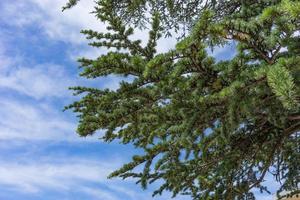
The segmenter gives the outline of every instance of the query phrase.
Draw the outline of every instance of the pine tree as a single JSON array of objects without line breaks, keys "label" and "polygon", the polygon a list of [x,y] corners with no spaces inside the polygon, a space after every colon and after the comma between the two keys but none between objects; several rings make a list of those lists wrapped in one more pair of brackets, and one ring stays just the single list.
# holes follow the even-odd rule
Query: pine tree
[{"label": "pine tree", "polygon": [[[300,2],[291,0],[262,0],[208,1],[204,4],[200,1],[184,1],[201,5],[198,13],[189,13],[185,10],[175,9],[173,14],[165,11],[161,5],[168,4],[168,10],[173,1],[143,1],[139,0],[129,1],[121,1],[120,8],[116,8],[116,1],[98,0],[94,12],[97,18],[108,24],[108,32],[102,33],[91,30],[82,30],[93,47],[105,47],[111,50],[107,53],[94,60],[85,58],[78,59],[82,67],[81,76],[92,79],[109,75],[130,76],[133,82],[122,81],[116,91],[105,89],[81,87],[72,87],[76,95],[81,95],[81,99],[67,107],[77,113],[79,118],[78,133],[82,136],[92,135],[98,130],[105,130],[104,141],[109,142],[116,140],[124,144],[132,143],[137,148],[143,150],[144,154],[132,156],[132,161],[110,175],[110,177],[135,178],[144,189],[150,184],[159,180],[164,183],[153,194],[161,194],[164,190],[171,191],[174,195],[181,194],[189,195],[194,199],[229,199],[255,199],[251,192],[255,189],[268,192],[263,182],[267,175],[273,176],[282,185],[278,190],[278,195],[283,191],[299,191],[300,181],[300,45]],[[186,21],[191,22],[191,29],[177,44],[173,50],[159,55],[156,51],[157,41],[169,30],[176,27],[167,25],[166,20],[171,17],[181,23],[180,16],[186,16]],[[127,21],[125,16],[131,16],[131,20],[146,19],[152,23],[147,45],[143,46],[140,40],[131,40],[136,25],[133,21]],[[228,60],[218,61],[208,53],[209,49],[220,47],[233,42],[236,46],[236,55]],[[151,20],[136,13],[144,11],[150,9],[152,16]],[[68,5],[70,7],[78,1],[74,0]],[[142,166],[143,170],[137,170],[137,166]]]}]

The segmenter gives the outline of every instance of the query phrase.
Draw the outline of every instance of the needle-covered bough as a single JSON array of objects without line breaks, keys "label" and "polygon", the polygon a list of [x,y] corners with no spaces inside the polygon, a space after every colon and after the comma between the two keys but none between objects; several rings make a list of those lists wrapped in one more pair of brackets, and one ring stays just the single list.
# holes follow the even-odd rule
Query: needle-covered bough
[{"label": "needle-covered bough", "polygon": [[[117,1],[97,0],[94,12],[96,17],[107,24],[107,32],[103,33],[90,30],[83,30],[92,47],[106,47],[110,51],[96,59],[79,58],[82,68],[81,76],[91,79],[112,75],[131,77],[131,81],[122,81],[118,90],[81,87],[72,88],[81,99],[67,107],[77,113],[79,118],[78,133],[82,136],[92,135],[98,130],[105,130],[103,140],[109,142],[115,140],[125,144],[132,143],[137,148],[143,150],[142,155],[134,155],[131,162],[126,164],[120,169],[112,173],[110,177],[133,177],[145,188],[151,183],[158,181],[162,185],[153,194],[160,194],[166,190],[175,194],[186,194],[197,200],[222,199],[254,199],[253,191],[257,189],[268,192],[263,180],[273,177],[281,185],[278,189],[278,196],[283,191],[298,192],[300,184],[300,32],[300,1],[284,0],[181,1],[161,0],[121,0]],[[157,54],[157,41],[164,36],[170,36],[177,31],[181,36],[175,48],[165,53]],[[226,60],[218,60],[209,53],[210,49],[222,48],[228,44],[234,44],[235,54]],[[151,23],[147,45],[132,37],[135,29],[148,27],[147,22]],[[66,8],[76,4],[77,0],[71,0]]]}]

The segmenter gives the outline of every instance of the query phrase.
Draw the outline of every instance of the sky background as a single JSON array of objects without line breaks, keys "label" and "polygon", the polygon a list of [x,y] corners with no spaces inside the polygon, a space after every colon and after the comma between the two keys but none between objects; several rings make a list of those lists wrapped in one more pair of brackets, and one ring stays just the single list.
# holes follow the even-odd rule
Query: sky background
[{"label": "sky background", "polygon": [[[158,185],[151,186],[148,190],[144,191],[130,179],[125,181],[117,179],[107,180],[107,175],[130,160],[131,156],[139,151],[128,145],[124,146],[117,143],[105,144],[98,139],[101,134],[86,138],[81,138],[75,133],[77,121],[75,114],[69,111],[62,112],[64,107],[76,99],[67,88],[76,85],[94,86],[104,88],[117,89],[120,78],[111,76],[93,81],[88,81],[78,77],[77,58],[83,56],[90,58],[94,58],[107,51],[103,49],[96,49],[87,46],[87,42],[80,33],[81,29],[91,28],[99,31],[105,30],[105,26],[89,13],[93,8],[93,1],[89,0],[82,1],[74,8],[62,13],[61,8],[67,0],[0,0],[0,200],[17,200],[21,199],[32,200],[40,199],[45,200],[74,200],[78,199],[103,200],[145,200],[152,199],[151,194]],[[213,53],[220,59],[225,59],[233,54],[233,47],[221,48]],[[174,44],[174,40],[169,39],[159,41],[159,51],[163,52],[171,48]],[[170,194],[165,193],[160,197],[155,197],[156,200],[170,199]],[[140,31],[134,36],[145,40],[146,33]],[[266,200],[273,199],[272,196],[259,195],[257,199]],[[184,200],[190,198],[178,196],[175,200]],[[274,187],[276,183],[269,181],[268,186]]]}]

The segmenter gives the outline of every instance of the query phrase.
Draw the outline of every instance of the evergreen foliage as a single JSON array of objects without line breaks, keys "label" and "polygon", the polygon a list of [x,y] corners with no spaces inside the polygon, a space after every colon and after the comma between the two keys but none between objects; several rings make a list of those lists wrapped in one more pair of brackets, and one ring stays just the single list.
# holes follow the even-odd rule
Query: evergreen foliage
[{"label": "evergreen foliage", "polygon": [[[105,47],[111,50],[107,53],[94,60],[85,58],[78,59],[82,67],[81,76],[92,79],[109,75],[129,76],[134,78],[132,82],[120,82],[120,88],[115,91],[106,89],[74,87],[75,95],[84,94],[81,99],[66,108],[78,113],[79,120],[78,133],[82,136],[92,135],[98,130],[105,130],[104,141],[110,142],[116,140],[124,144],[133,143],[135,147],[143,150],[143,155],[134,155],[131,162],[126,164],[120,169],[112,173],[110,177],[136,178],[143,188],[152,183],[159,180],[164,183],[153,194],[160,194],[166,190],[175,194],[186,194],[197,200],[222,199],[255,199],[251,191],[256,188],[268,192],[267,188],[263,184],[267,174],[274,176],[281,186],[278,190],[278,195],[282,190],[298,191],[300,184],[300,37],[300,2],[291,0],[260,0],[208,1],[204,4],[200,1],[183,1],[201,5],[196,13],[175,9],[173,14],[163,9],[166,3],[168,10],[182,1],[148,1],[144,0],[118,1],[98,0],[94,12],[98,19],[108,24],[108,33],[101,33],[91,30],[82,31],[91,42],[92,47]],[[176,48],[165,53],[156,53],[157,42],[169,28],[174,28],[167,23],[169,18],[178,19],[185,14],[188,22],[192,22],[192,30],[176,44]],[[152,12],[151,28],[147,45],[143,47],[140,40],[132,40],[135,22],[131,28],[124,16],[133,16],[131,20],[146,19],[146,15],[135,13],[147,10],[147,4],[150,10],[156,6],[157,10]],[[208,53],[208,48],[212,49],[235,42],[237,54],[229,60],[218,61]],[[70,1],[69,7],[78,1]],[[137,166],[142,166],[143,170],[137,170]],[[116,2],[121,6],[116,8]]]}]

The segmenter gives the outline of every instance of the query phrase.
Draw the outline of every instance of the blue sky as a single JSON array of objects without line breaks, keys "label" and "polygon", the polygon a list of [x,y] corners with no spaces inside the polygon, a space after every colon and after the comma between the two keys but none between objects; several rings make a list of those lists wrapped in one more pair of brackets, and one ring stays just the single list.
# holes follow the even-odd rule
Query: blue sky
[{"label": "blue sky", "polygon": [[[105,179],[109,173],[129,160],[133,154],[139,152],[129,145],[121,145],[117,143],[106,144],[97,139],[99,135],[87,138],[80,138],[75,132],[77,120],[74,114],[70,112],[62,112],[63,107],[75,100],[67,88],[76,85],[93,85],[98,87],[114,89],[118,87],[119,77],[109,77],[92,82],[79,78],[76,58],[83,56],[94,58],[105,52],[105,49],[94,49],[87,46],[87,42],[79,32],[84,28],[92,28],[100,31],[105,29],[104,25],[99,22],[88,12],[92,10],[93,1],[89,0],[83,1],[73,9],[62,13],[61,8],[66,0],[0,0],[0,7],[0,200],[16,200],[20,199],[33,200],[39,199],[48,200],[60,199],[123,200],[143,200],[150,199],[155,185],[144,191],[131,180],[122,181],[118,179],[109,180]],[[165,51],[175,45],[173,40],[164,40],[159,43],[159,51]],[[218,57],[223,59],[232,54],[232,49],[219,49],[214,52]],[[166,193],[161,197],[156,197],[157,200],[170,199],[170,195]],[[143,40],[146,34],[140,32],[135,35]],[[271,197],[259,196],[264,200],[272,199]],[[185,197],[177,197],[178,200],[189,199]]]}]

